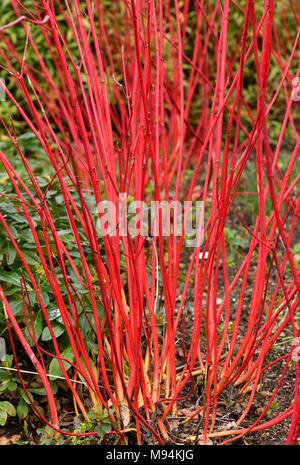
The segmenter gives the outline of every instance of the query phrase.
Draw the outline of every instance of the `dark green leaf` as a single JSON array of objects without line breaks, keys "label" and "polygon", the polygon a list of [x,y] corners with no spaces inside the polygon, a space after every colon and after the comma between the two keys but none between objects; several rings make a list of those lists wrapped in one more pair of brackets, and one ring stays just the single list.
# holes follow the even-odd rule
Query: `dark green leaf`
[{"label": "dark green leaf", "polygon": [[15,416],[16,415],[16,411],[15,408],[10,402],[6,401],[1,401],[0,404],[0,410],[4,410],[7,414],[11,416]]},{"label": "dark green leaf", "polygon": [[[62,372],[59,366],[59,363],[57,359],[53,359],[50,364],[49,367],[49,374],[53,376],[62,376]],[[63,358],[65,358],[71,362],[73,362],[74,358],[74,355],[71,347],[66,348],[61,354]],[[68,370],[72,366],[68,363],[66,362],[62,362],[66,370]]]},{"label": "dark green leaf", "polygon": [[[57,338],[62,335],[65,331],[65,327],[61,324],[55,321],[52,325],[52,328],[56,338]],[[42,333],[42,338],[41,336],[42,341],[48,341],[52,339],[51,336],[50,331],[48,327],[45,327]]]},{"label": "dark green leaf", "polygon": [[28,407],[26,403],[23,398],[19,400],[16,411],[17,413],[18,418],[22,420],[25,419],[28,413]]},{"label": "dark green leaf", "polygon": [[4,426],[6,424],[7,418],[7,412],[3,410],[0,410],[0,426]]}]

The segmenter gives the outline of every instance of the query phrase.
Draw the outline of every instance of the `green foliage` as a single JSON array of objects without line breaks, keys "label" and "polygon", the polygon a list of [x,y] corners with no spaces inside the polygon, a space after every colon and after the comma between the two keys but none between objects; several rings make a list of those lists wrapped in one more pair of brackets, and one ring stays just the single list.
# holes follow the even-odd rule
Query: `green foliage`
[{"label": "green foliage", "polygon": [[[53,353],[53,346],[49,329],[46,325],[41,308],[24,267],[15,249],[7,237],[2,225],[0,225],[0,278],[1,284],[17,320],[23,327],[23,334],[31,347],[37,341],[49,351]],[[47,279],[37,251],[33,236],[26,218],[19,213],[19,203],[9,178],[1,165],[0,170],[0,209],[8,225],[36,280],[55,335],[59,342],[63,357],[72,362],[74,357],[67,338],[64,324],[52,289]],[[47,192],[47,204],[55,221],[55,225],[61,239],[77,267],[83,273],[81,260],[69,224],[59,183],[55,178],[49,190],[48,186],[53,174],[49,164],[44,160],[42,148],[32,133],[25,133],[17,139],[28,158],[28,162],[35,175],[41,189]],[[0,368],[0,394],[4,395],[12,393],[17,397],[16,406],[16,414],[20,420],[24,420],[29,412],[30,403],[34,400],[37,406],[36,396],[45,396],[44,390],[38,382],[26,382],[30,400],[23,390],[16,372],[4,370]],[[78,280],[69,266],[67,272],[72,285],[82,300],[85,310],[84,314],[82,307],[78,306],[78,323],[86,342],[92,362],[97,360],[97,348],[94,343],[93,332],[85,314],[93,325],[93,317],[91,305],[87,291]],[[35,196],[29,177],[9,140],[2,136],[0,148],[17,168],[19,174],[31,192]],[[84,251],[90,270],[95,272],[91,252],[86,242],[82,227],[77,224]],[[40,216],[29,206],[35,229],[44,248]],[[69,306],[65,284],[59,266],[56,267],[56,275],[66,306]],[[62,375],[59,365],[58,360],[49,358],[47,370],[53,377]],[[4,312],[0,312],[0,336],[7,340],[8,336]],[[13,368],[13,358],[8,355],[2,365],[8,368]],[[55,257],[56,251],[54,238],[49,234],[49,245]],[[20,357],[22,368],[27,368],[23,351]],[[7,412],[2,408],[1,419],[2,423],[7,420]],[[51,384],[53,391],[57,390],[55,378],[51,378]],[[91,212],[94,207],[87,194],[86,202],[90,205]],[[70,371],[71,363],[64,362],[65,369]],[[102,309],[99,305],[99,314],[104,314]],[[74,190],[74,199],[79,202]],[[24,312],[26,316],[27,324],[25,325]],[[30,363],[28,369],[33,369]],[[25,196],[29,203],[30,198]],[[26,287],[26,295],[23,294]]]},{"label": "green foliage", "polygon": [[[111,431],[112,427],[106,410],[105,411],[100,405],[98,408],[91,410],[88,414],[89,421],[85,421],[81,422],[74,432],[77,433],[83,433],[93,431],[97,433],[96,440],[97,443],[101,443],[105,435]],[[91,441],[91,438],[87,437],[82,437],[78,436],[72,438],[72,442],[74,445],[78,445],[86,443]]]},{"label": "green foliage", "polygon": [[12,417],[16,416],[16,410],[15,408],[10,402],[6,401],[0,401],[0,426],[2,426],[6,424],[7,418],[8,416],[12,416]]},{"label": "green foliage", "polygon": [[[60,367],[59,368],[59,363],[57,359],[53,359],[50,364],[49,367],[49,374],[53,376],[62,376],[63,374]],[[64,358],[68,360],[72,363],[74,359],[74,357],[73,352],[71,347],[67,347],[62,353],[62,358]],[[70,363],[68,363],[65,361],[63,361],[64,368],[68,371],[71,367]]]},{"label": "green foliage", "polygon": [[227,265],[230,266],[234,265],[237,261],[238,255],[242,250],[248,247],[248,240],[245,238],[243,236],[244,231],[234,229],[227,227],[224,228],[225,235],[225,239],[227,247],[228,253],[227,261]]},{"label": "green foliage", "polygon": [[[46,276],[37,251],[35,241],[26,218],[19,213],[19,203],[9,179],[1,166],[0,171],[0,208],[13,236],[31,269],[36,279],[56,337],[62,336],[65,330],[53,293]],[[2,225],[0,225],[0,280],[6,295],[18,321],[23,321],[24,317],[25,304],[33,310],[33,326],[27,313],[28,320],[37,340],[47,342],[51,340],[49,329],[44,326],[41,310],[27,275],[24,274],[23,264],[6,234]],[[54,180],[51,186],[47,191],[47,204],[55,221],[56,230],[78,269],[82,269],[81,259],[70,228],[58,180]],[[50,167],[44,159],[39,158],[42,150],[31,133],[26,133],[17,140],[28,155],[28,161],[35,175],[41,189],[45,192],[48,187],[52,175]],[[86,313],[92,313],[91,306],[88,300],[86,291],[79,282],[72,269],[68,268],[68,276],[77,293],[84,301]],[[19,174],[35,196],[28,175],[18,157],[13,157],[12,162],[17,168]],[[88,247],[82,227],[78,224],[78,228],[86,258],[93,273],[92,252]],[[35,229],[40,239],[42,247],[45,251],[42,235],[42,228],[40,216],[29,206]],[[56,277],[62,290],[66,305],[68,305],[67,295],[61,269],[57,266]],[[87,324],[81,309],[79,309],[79,322],[87,338],[91,329]],[[14,151],[10,143],[6,140],[1,142],[0,147],[9,158],[13,156]],[[54,256],[57,254],[54,237],[49,233],[49,244]],[[0,315],[0,334],[6,329],[3,312]],[[24,332],[28,342],[33,344],[27,330],[24,326]],[[27,300],[22,298],[21,290],[26,286]],[[73,190],[75,202],[80,203],[74,190]],[[24,194],[29,204],[31,200]],[[93,207],[88,197],[87,202]],[[103,311],[99,307],[99,312]]]},{"label": "green foliage", "polygon": [[[29,407],[33,402],[40,412],[43,413],[43,409],[39,403],[36,396],[45,396],[45,390],[40,387],[40,382],[31,376],[31,378],[28,382],[24,377],[23,382],[27,390],[25,391],[16,371],[12,370],[13,366],[13,355],[6,355],[5,359],[0,366],[0,394],[1,398],[5,398],[7,396],[12,399],[12,403],[16,401],[15,408],[10,401],[1,401],[0,404],[0,425],[3,421],[2,425],[6,423],[8,416],[16,416],[21,420],[25,420],[29,412]],[[54,381],[50,383],[54,394],[57,392],[57,387]],[[22,363],[20,363],[20,369],[22,369]]]}]

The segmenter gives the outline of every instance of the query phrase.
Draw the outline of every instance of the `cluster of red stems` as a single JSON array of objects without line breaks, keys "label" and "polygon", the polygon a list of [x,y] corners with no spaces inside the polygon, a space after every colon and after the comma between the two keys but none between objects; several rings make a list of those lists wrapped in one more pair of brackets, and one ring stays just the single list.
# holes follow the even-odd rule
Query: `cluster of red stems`
[{"label": "cluster of red stems", "polygon": [[[186,420],[201,418],[199,425],[203,442],[216,437],[224,443],[234,441],[248,433],[267,429],[284,421],[289,422],[287,444],[295,444],[299,435],[299,368],[293,357],[294,347],[289,342],[283,355],[269,358],[274,346],[288,327],[291,340],[300,336],[295,317],[300,304],[300,274],[290,247],[299,217],[300,199],[296,190],[300,174],[292,175],[300,148],[300,140],[294,113],[299,110],[299,103],[293,99],[291,83],[297,75],[299,30],[287,31],[288,43],[284,42],[274,16],[274,0],[264,0],[261,14],[257,13],[254,0],[232,1],[127,0],[112,2],[86,0],[83,7],[79,0],[44,0],[33,2],[30,11],[18,0],[10,0],[17,19],[0,28],[1,41],[5,45],[0,52],[8,80],[15,80],[22,101],[6,88],[6,95],[43,148],[59,182],[65,210],[84,271],[79,272],[55,226],[53,214],[8,121],[1,122],[30,178],[30,190],[4,153],[0,152],[0,159],[14,189],[17,206],[28,223],[46,277],[61,315],[74,357],[67,365],[52,328],[36,277],[14,238],[4,215],[0,213],[0,221],[19,257],[33,289],[52,339],[54,353],[50,353],[35,339],[30,317],[25,319],[34,344],[29,345],[3,291],[0,295],[10,333],[19,340],[38,374],[47,394],[50,419],[42,419],[59,434],[95,435],[94,431],[83,433],[62,431],[59,426],[59,414],[46,369],[49,357],[57,359],[77,411],[87,418],[85,398],[89,396],[95,408],[106,410],[113,426],[112,433],[126,442],[126,430],[136,431],[137,442],[142,444],[144,431],[150,431],[156,441],[162,445],[170,436],[168,421],[193,394],[197,375],[203,380],[202,396]],[[119,193],[126,193],[138,200],[202,200],[205,204],[205,241],[201,247],[190,249],[188,260],[182,236],[165,238],[161,234],[150,241],[142,237],[97,237],[94,220],[82,193],[88,189],[97,204],[105,198],[117,203]],[[237,217],[249,236],[249,245],[234,273],[228,271],[228,249],[224,229],[248,163],[256,169],[257,191],[248,194],[257,197],[258,213],[251,227],[246,225],[241,210]],[[88,293],[93,315],[92,325],[98,350],[96,373],[91,363],[86,345],[78,324],[78,315],[82,304],[69,279],[67,268],[72,269],[81,285]],[[235,386],[244,402],[235,427],[219,428],[219,400],[229,386]],[[291,371],[295,382],[289,406],[272,418],[266,415],[287,376]],[[254,421],[249,414],[262,381],[276,367],[276,384]],[[268,119],[280,94],[284,99],[280,133],[275,147],[269,142]],[[244,96],[245,70],[252,60],[256,85],[256,108],[251,107]],[[243,19],[235,49],[228,47],[231,12],[236,9]],[[26,35],[23,54],[18,53],[7,32],[8,28],[24,28]],[[295,139],[283,173],[279,163],[287,128]],[[51,72],[32,34],[39,27],[53,63]],[[279,86],[271,97],[267,91],[273,62],[281,73]],[[78,230],[79,223],[92,252],[96,276],[92,275]],[[292,1],[282,1],[282,27],[286,29],[285,11],[292,12],[299,26],[300,16]],[[187,300],[193,304],[193,324],[188,338],[184,333]],[[164,305],[164,330],[162,335],[157,319],[157,303]],[[63,297],[55,272],[59,264],[68,298]],[[38,213],[43,234],[38,236],[32,217]],[[84,397],[74,381],[79,375],[86,385]],[[197,122],[190,123],[195,100],[199,101]],[[29,47],[34,53],[39,65],[34,67],[27,59]],[[67,45],[71,35],[77,47],[78,60]],[[178,284],[182,263],[186,274],[183,289]],[[192,31],[189,22],[191,10],[195,16]],[[272,203],[271,214],[266,211],[267,199]],[[54,240],[56,251],[49,247],[50,236]],[[79,199],[76,205],[72,193],[75,188]],[[104,308],[104,316],[99,316],[98,305]],[[158,285],[158,268],[163,285]],[[120,262],[125,256],[125,271]],[[289,281],[284,275],[288,268]]]}]

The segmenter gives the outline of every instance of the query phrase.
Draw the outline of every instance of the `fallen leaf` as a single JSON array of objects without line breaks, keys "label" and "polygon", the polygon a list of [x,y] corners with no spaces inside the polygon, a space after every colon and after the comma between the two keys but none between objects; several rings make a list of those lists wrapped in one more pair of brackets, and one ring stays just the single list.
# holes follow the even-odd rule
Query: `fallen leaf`
[{"label": "fallen leaf", "polygon": [[181,420],[178,418],[173,418],[175,419],[170,419],[169,422],[170,430],[171,432],[176,429],[177,429],[179,425]]}]

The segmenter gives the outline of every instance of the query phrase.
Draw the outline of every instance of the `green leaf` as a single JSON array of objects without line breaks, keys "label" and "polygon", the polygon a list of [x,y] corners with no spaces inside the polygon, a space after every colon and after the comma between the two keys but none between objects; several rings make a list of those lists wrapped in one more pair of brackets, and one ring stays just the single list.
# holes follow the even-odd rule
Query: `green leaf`
[{"label": "green leaf", "polygon": [[15,315],[19,314],[22,310],[24,305],[22,300],[15,300],[17,301],[13,301],[9,302],[12,310],[14,314]]},{"label": "green leaf", "polygon": [[0,426],[4,426],[6,424],[7,418],[7,412],[3,410],[0,410]]},{"label": "green leaf", "polygon": [[16,256],[17,253],[14,247],[10,244],[9,244],[7,252],[7,263],[10,267],[14,263]]},{"label": "green leaf", "polygon": [[7,387],[7,390],[11,392],[14,392],[17,388],[17,383],[14,381],[10,381]]},{"label": "green leaf", "polygon": [[30,389],[31,393],[37,394],[38,395],[45,396],[46,394],[45,388],[39,387],[41,388],[32,388]]},{"label": "green leaf", "polygon": [[[97,379],[98,375],[98,371],[95,364],[91,358],[89,356],[89,364],[92,369],[93,372],[96,379]],[[86,363],[84,361],[82,357],[80,357],[80,359],[84,367],[86,367]],[[83,382],[85,381],[81,374],[79,373],[78,372],[79,377]]]},{"label": "green leaf", "polygon": [[[34,322],[34,334],[36,341],[38,341],[42,333],[43,327],[43,318],[42,311],[39,311],[36,316]],[[27,328],[25,328],[24,334],[26,339],[30,346],[34,345],[34,341],[33,341],[31,336],[29,335],[33,333],[31,326],[29,332]]]},{"label": "green leaf", "polygon": [[9,225],[9,228],[15,240],[16,239],[17,239],[19,235],[17,230],[13,225]]},{"label": "green leaf", "polygon": [[10,378],[6,379],[1,383],[0,388],[0,393],[4,392],[8,390],[8,386],[10,382]]},{"label": "green leaf", "polygon": [[22,389],[21,388],[20,393],[22,398],[26,404],[31,404],[34,400],[32,395],[27,389],[27,393]]},{"label": "green leaf", "polygon": [[0,381],[1,383],[5,381],[8,382],[11,376],[11,373],[9,372],[10,371],[2,370],[0,366]]},{"label": "green leaf", "polygon": [[[14,272],[7,272],[5,273],[0,273],[0,281],[14,285],[20,287],[20,275]],[[27,283],[27,291],[32,292],[33,290],[31,286]],[[8,294],[7,291],[6,294]]]},{"label": "green leaf", "polygon": [[22,215],[18,214],[15,214],[11,216],[13,220],[17,223],[27,223],[27,219]]},{"label": "green leaf", "polygon": [[49,301],[49,296],[47,292],[41,292],[41,295],[45,306],[46,308],[49,304],[50,300]]},{"label": "green leaf", "polygon": [[[65,332],[65,326],[55,321],[52,325],[52,328],[56,338],[57,338]],[[52,339],[51,336],[50,331],[48,327],[45,327],[42,333],[42,338],[41,336],[42,341],[49,341]]]},{"label": "green leaf", "polygon": [[54,396],[55,394],[56,396],[58,389],[57,385],[55,381],[50,381],[50,385]]},{"label": "green leaf", "polygon": [[10,273],[0,273],[0,281],[18,286],[20,286],[20,275],[17,275],[19,274],[12,272],[8,272]]},{"label": "green leaf", "polygon": [[10,402],[6,401],[1,401],[0,404],[0,410],[4,410],[7,414],[11,416],[15,416],[16,414],[16,410],[15,408]]},{"label": "green leaf", "polygon": [[79,326],[81,331],[84,338],[87,337],[88,334],[91,330],[90,326],[88,322],[85,314],[81,314],[79,317]]},{"label": "green leaf", "polygon": [[[29,265],[38,266],[40,263],[37,256],[34,252],[29,252],[23,251],[23,255],[26,260],[26,261]],[[26,245],[28,245],[27,243]]]},{"label": "green leaf", "polygon": [[39,311],[36,316],[36,317],[34,321],[34,328],[37,341],[42,333],[43,325],[43,318],[42,311]]},{"label": "green leaf", "polygon": [[295,245],[292,250],[293,254],[299,254],[300,252],[300,242],[299,242],[296,244]]},{"label": "green leaf", "polygon": [[[59,366],[59,363],[57,359],[53,359],[50,364],[49,367],[49,374],[53,376],[62,376],[62,372]],[[71,363],[74,359],[74,355],[71,347],[69,347],[63,351],[61,355],[63,356],[61,357],[68,359]],[[71,365],[68,363],[64,361],[63,364],[66,370],[70,369]]]},{"label": "green leaf", "polygon": [[25,132],[19,136],[18,137],[18,142],[22,141],[31,140],[35,142],[36,142],[36,138],[35,134],[29,131]]},{"label": "green leaf", "polygon": [[25,419],[28,413],[28,409],[29,411],[27,404],[24,400],[23,398],[19,400],[16,411],[17,413],[18,418],[22,420]]},{"label": "green leaf", "polygon": [[3,366],[8,367],[6,368],[11,368],[13,364],[13,355],[9,355],[7,354],[5,358],[5,363],[4,361]]},{"label": "green leaf", "polygon": [[111,426],[109,422],[101,422],[101,423],[95,426],[94,428],[95,432],[97,432],[100,438],[103,438],[105,434],[111,431]]}]

